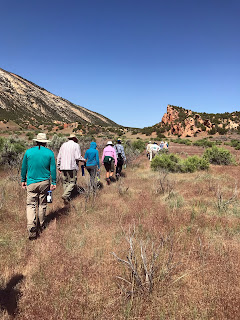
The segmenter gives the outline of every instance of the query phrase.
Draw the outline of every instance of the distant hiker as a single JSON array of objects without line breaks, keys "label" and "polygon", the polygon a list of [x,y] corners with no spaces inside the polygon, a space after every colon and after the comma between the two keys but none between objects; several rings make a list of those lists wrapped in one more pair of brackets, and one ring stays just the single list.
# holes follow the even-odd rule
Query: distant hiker
[{"label": "distant hiker", "polygon": [[111,180],[113,181],[114,166],[116,167],[117,163],[116,151],[114,149],[112,141],[108,141],[106,146],[103,151],[102,159],[102,163],[104,166],[106,170],[106,180],[108,185],[109,185]]},{"label": "distant hiker", "polygon": [[120,174],[121,176],[122,167],[124,163],[125,161],[126,163],[126,158],[123,145],[122,146],[121,141],[120,137],[117,141],[117,143],[114,147],[114,148],[116,152],[117,158],[116,174],[116,178],[118,181]]},{"label": "distant hiker", "polygon": [[91,142],[90,144],[90,148],[86,151],[85,156],[84,156],[86,160],[86,169],[88,170],[90,177],[90,190],[93,191],[96,187],[96,175],[98,170],[100,170],[99,157],[99,153],[97,149],[96,151],[97,146],[96,142]]},{"label": "distant hiker", "polygon": [[163,148],[164,150],[168,150],[168,144],[166,140],[163,144]]},{"label": "distant hiker", "polygon": [[160,150],[162,150],[164,145],[164,143],[165,142],[161,141],[159,146],[160,148]]},{"label": "distant hiker", "polygon": [[150,152],[152,144],[152,143],[150,140],[146,148],[146,153],[149,160],[150,158]]},{"label": "distant hiker", "polygon": [[156,154],[160,151],[160,148],[156,142],[155,142],[150,146],[150,150],[149,154],[150,154],[149,160],[152,161],[152,160]]},{"label": "distant hiker", "polygon": [[68,137],[69,141],[63,143],[59,151],[57,158],[57,167],[59,171],[62,175],[64,192],[62,196],[65,206],[69,203],[73,189],[75,188],[77,181],[77,173],[79,169],[78,163],[81,161],[85,162],[85,159],[81,156],[81,152],[80,147],[78,143],[78,140],[75,134],[72,134]]},{"label": "distant hiker", "polygon": [[44,223],[47,205],[47,194],[49,190],[54,190],[56,187],[56,167],[54,153],[50,149],[46,148],[47,138],[45,133],[39,133],[36,139],[32,139],[37,142],[37,146],[31,148],[26,151],[22,162],[21,179],[22,188],[27,190],[27,227],[29,234],[29,239],[31,240],[37,238],[38,228],[38,219],[40,226],[40,230],[43,230],[45,226]]}]

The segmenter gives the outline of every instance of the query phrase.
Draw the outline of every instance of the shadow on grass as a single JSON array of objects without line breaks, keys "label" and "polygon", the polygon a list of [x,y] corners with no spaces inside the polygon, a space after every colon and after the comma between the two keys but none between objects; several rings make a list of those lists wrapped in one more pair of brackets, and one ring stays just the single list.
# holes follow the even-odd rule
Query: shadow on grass
[{"label": "shadow on grass", "polygon": [[0,308],[2,311],[6,310],[9,316],[15,317],[18,311],[18,302],[20,298],[21,294],[21,292],[19,289],[15,288],[24,278],[25,277],[21,274],[17,274],[11,278],[4,289],[0,288]]},{"label": "shadow on grass", "polygon": [[56,219],[57,220],[62,217],[65,216],[67,216],[69,213],[70,208],[69,206],[65,206],[65,207],[60,208],[54,211],[50,211],[48,215],[45,218],[45,227],[47,227],[50,223],[52,221]]}]

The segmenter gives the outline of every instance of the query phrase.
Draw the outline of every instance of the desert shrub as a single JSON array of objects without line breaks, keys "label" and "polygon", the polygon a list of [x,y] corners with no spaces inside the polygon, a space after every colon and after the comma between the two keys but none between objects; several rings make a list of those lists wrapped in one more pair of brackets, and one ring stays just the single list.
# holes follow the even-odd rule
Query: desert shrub
[{"label": "desert shrub", "polygon": [[209,161],[208,163],[207,159],[198,157],[199,156],[191,156],[186,159],[182,161],[181,167],[181,171],[184,172],[194,172],[198,170],[205,170],[209,168]]},{"label": "desert shrub", "polygon": [[235,139],[232,139],[230,143],[228,144],[231,146],[235,148],[235,150],[240,150],[240,141]]},{"label": "desert shrub", "polygon": [[181,171],[180,168],[180,161],[181,161],[180,157],[177,156],[173,154],[161,154],[163,155],[158,155],[154,157],[151,163],[151,168],[154,170],[164,169],[171,172],[177,172]]},{"label": "desert shrub", "polygon": [[34,133],[32,132],[28,132],[27,131],[26,136],[28,136],[28,140],[32,140],[34,137]]},{"label": "desert shrub", "polygon": [[20,163],[22,159],[23,154],[26,150],[26,146],[24,141],[19,139],[9,138],[11,139],[3,139],[1,148],[0,157],[0,161],[1,165],[18,166],[19,166]]},{"label": "desert shrub", "polygon": [[4,138],[0,137],[0,152],[2,150],[4,142]]},{"label": "desert shrub", "polygon": [[192,144],[195,146],[201,146],[206,148],[207,147],[212,147],[217,144],[216,143],[215,141],[211,141],[207,139],[201,139],[196,141]]},{"label": "desert shrub", "polygon": [[161,155],[155,156],[151,163],[151,168],[154,170],[162,170],[162,169],[166,170],[170,172],[193,172],[199,170],[205,170],[209,168],[209,163],[207,159],[196,156],[192,156],[185,159],[181,159],[180,157],[173,154],[163,154]]},{"label": "desert shrub", "polygon": [[66,138],[58,135],[56,134],[54,134],[51,140],[52,141],[48,143],[48,147],[54,151],[58,151],[63,143],[66,142]]},{"label": "desert shrub", "polygon": [[171,139],[171,141],[179,144],[191,145],[192,144],[191,140],[178,138],[179,139]]},{"label": "desert shrub", "polygon": [[123,144],[126,157],[128,165],[129,164],[131,164],[131,162],[138,158],[138,157],[142,151],[141,151],[137,148],[134,147],[132,143],[128,140],[127,141],[123,141]]},{"label": "desert shrub", "polygon": [[203,158],[209,161],[210,163],[218,165],[229,165],[233,163],[234,161],[232,154],[227,150],[226,149],[214,146],[212,148],[208,148],[204,153]]},{"label": "desert shrub", "polygon": [[145,143],[143,140],[139,139],[135,141],[132,143],[132,145],[133,149],[138,150],[141,152],[143,152],[145,149],[146,148]]}]

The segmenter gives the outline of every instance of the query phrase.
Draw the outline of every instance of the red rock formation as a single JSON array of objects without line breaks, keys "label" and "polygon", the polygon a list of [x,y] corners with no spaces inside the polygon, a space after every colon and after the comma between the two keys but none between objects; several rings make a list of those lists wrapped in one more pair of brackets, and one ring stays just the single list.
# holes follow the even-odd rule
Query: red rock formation
[{"label": "red rock formation", "polygon": [[[198,133],[211,130],[214,126],[208,119],[204,120],[203,120],[199,114],[195,114],[190,110],[186,110],[182,109],[181,113],[185,112],[187,118],[183,121],[182,122],[179,118],[179,111],[173,106],[168,105],[167,108],[167,113],[164,114],[162,120],[162,125],[165,126],[170,126],[170,128],[169,132],[172,134],[177,135],[183,137],[189,137],[193,136]],[[206,127],[206,130],[203,130],[202,125]],[[199,126],[200,123],[202,126]]]}]

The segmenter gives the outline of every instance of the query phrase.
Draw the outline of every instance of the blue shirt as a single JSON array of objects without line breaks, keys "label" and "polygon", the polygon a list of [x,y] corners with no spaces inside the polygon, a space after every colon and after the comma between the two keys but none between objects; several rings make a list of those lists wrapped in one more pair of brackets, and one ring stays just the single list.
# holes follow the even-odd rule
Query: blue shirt
[{"label": "blue shirt", "polygon": [[87,159],[86,166],[96,166],[97,164],[98,168],[100,168],[99,161],[99,154],[98,150],[96,150],[97,145],[96,142],[91,142],[90,144],[90,148],[86,151],[85,156],[86,161]]}]

